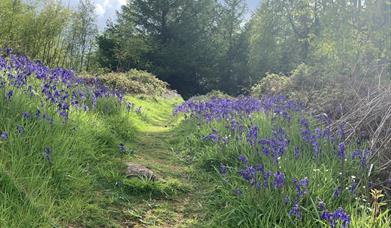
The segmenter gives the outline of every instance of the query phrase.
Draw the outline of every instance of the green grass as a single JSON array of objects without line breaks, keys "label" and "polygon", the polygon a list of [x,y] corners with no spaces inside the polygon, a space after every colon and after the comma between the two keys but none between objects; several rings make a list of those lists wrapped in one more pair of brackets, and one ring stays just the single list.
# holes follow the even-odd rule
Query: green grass
[{"label": "green grass", "polygon": [[[320,217],[322,213],[318,205],[321,200],[325,202],[328,210],[332,212],[341,206],[351,217],[351,227],[390,227],[387,207],[382,207],[382,214],[374,220],[368,186],[368,169],[361,169],[358,160],[354,161],[350,159],[353,148],[347,148],[347,160],[343,162],[336,157],[338,148],[325,140],[321,141],[321,152],[318,159],[313,158],[313,148],[301,140],[298,116],[290,122],[283,120],[274,119],[270,116],[262,114],[256,114],[251,120],[244,118],[244,128],[243,141],[234,140],[239,134],[230,130],[228,121],[213,121],[209,123],[200,123],[192,118],[183,122],[181,129],[181,149],[190,164],[195,167],[197,179],[203,183],[210,183],[204,203],[206,207],[206,217],[203,221],[205,227],[328,227],[327,223]],[[284,128],[290,141],[288,150],[279,160],[278,167],[270,158],[263,155],[261,148],[259,153],[246,142],[246,134],[248,127],[255,124],[260,128],[259,138],[271,137],[272,129],[279,126]],[[262,164],[274,174],[278,170],[284,171],[287,184],[283,189],[263,188],[258,190],[245,181],[238,173],[245,167],[239,159],[239,155],[245,155],[251,165]],[[309,192],[299,202],[302,215],[302,219],[287,216],[293,205],[296,194],[295,187],[292,183],[292,178],[301,179],[308,176],[309,182]],[[359,188],[354,195],[344,188],[341,197],[334,198],[333,193],[337,186],[350,187],[353,175],[360,181]],[[208,135],[216,129],[220,136],[230,138],[228,143],[214,143],[210,140],[201,140],[204,136]],[[295,160],[293,151],[296,144],[300,147],[300,158]],[[228,173],[224,175],[220,174],[219,169],[221,164],[228,165]],[[241,192],[240,196],[233,193],[238,188]],[[284,202],[285,197],[289,198],[288,203]]]},{"label": "green grass", "polygon": [[[284,170],[287,179],[308,177],[310,181],[310,192],[300,202],[303,219],[298,221],[288,216],[292,201],[287,204],[283,202],[284,197],[295,198],[295,189],[291,186],[280,190],[270,189],[255,190],[237,174],[244,167],[238,159],[239,155],[246,155],[252,165],[261,162],[274,173],[278,168],[267,158],[258,156],[247,143],[240,143],[234,140],[227,144],[217,144],[201,139],[216,129],[224,136],[231,137],[236,135],[226,128],[227,121],[215,121],[209,124],[200,124],[193,120],[172,116],[173,107],[184,101],[180,98],[156,98],[143,96],[125,97],[126,101],[133,102],[133,107],[130,113],[113,98],[105,98],[98,101],[96,110],[87,112],[72,110],[69,121],[65,123],[57,115],[54,107],[42,107],[39,97],[30,97],[17,91],[10,101],[0,96],[0,132],[9,132],[9,140],[0,140],[0,225],[6,227],[201,227],[320,227],[327,225],[320,218],[319,201],[323,200],[331,212],[341,206],[351,215],[351,227],[389,227],[388,210],[384,207],[377,219],[372,216],[369,191],[361,187],[356,196],[345,191],[339,199],[333,199],[332,195],[336,186],[349,184],[353,175],[360,179],[362,186],[368,181],[367,170],[356,169],[357,161],[341,162],[335,158],[335,146],[325,141],[321,142],[323,152],[317,160],[312,159],[311,147],[302,142],[296,118],[289,124],[282,120],[272,121],[271,115],[257,114],[252,120],[244,119],[244,125],[257,124],[261,130],[261,137],[269,137],[276,124],[284,127],[291,141],[287,154],[279,160],[279,169]],[[157,181],[144,178],[125,178],[126,162],[141,164],[154,171],[158,177]],[[53,125],[41,115],[39,121],[35,117],[36,108],[47,111],[47,115],[54,118]],[[300,160],[295,160],[293,154],[293,145],[301,146]],[[229,167],[227,176],[221,175],[218,170],[222,163]],[[52,162],[45,159],[44,152],[49,146],[52,150]],[[122,142],[128,150],[124,155],[119,152],[119,146]],[[27,121],[22,115],[27,111],[32,115]],[[235,189],[241,189],[240,197],[232,193]],[[24,131],[21,135],[17,130],[18,126],[23,126]],[[343,178],[338,176],[343,171]],[[135,111],[141,107],[141,112]]]},{"label": "green grass", "polygon": [[[39,100],[18,93],[9,101],[0,99],[0,132],[5,131],[9,132],[9,139],[0,141],[0,224],[4,227],[61,227],[65,226],[102,227],[118,227],[130,224],[141,224],[140,219],[131,214],[131,210],[141,211],[146,201],[156,201],[167,206],[157,208],[159,213],[167,210],[166,217],[171,213],[170,204],[166,201],[188,192],[191,186],[175,176],[175,167],[182,168],[165,143],[166,138],[172,136],[168,129],[178,123],[171,115],[173,106],[181,102],[181,98],[167,99],[159,99],[130,97],[126,98],[135,104],[135,108],[141,106],[141,113],[136,113],[134,109],[130,113],[110,99],[99,100],[96,112],[85,112],[73,110],[66,125],[56,116],[54,108],[47,107],[48,115],[54,117],[53,125],[42,119],[36,121],[35,116],[36,107],[40,107]],[[124,174],[127,161],[143,163],[154,169],[164,180],[154,182],[150,180],[127,179]],[[52,148],[52,165],[44,158],[44,151],[46,147]],[[119,152],[119,143],[124,143],[128,149],[128,153],[124,155]],[[27,111],[31,113],[31,120],[25,120],[21,114]],[[17,125],[23,126],[24,132],[20,136],[17,130]],[[167,165],[167,158],[171,159]]]}]

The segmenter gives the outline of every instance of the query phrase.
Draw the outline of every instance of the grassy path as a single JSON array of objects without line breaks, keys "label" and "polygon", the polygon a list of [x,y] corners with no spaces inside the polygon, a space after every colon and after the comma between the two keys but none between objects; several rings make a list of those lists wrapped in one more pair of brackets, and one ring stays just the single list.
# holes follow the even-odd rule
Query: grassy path
[{"label": "grassy path", "polygon": [[136,141],[134,145],[135,154],[131,158],[130,162],[140,164],[150,169],[159,177],[158,181],[151,183],[153,181],[147,180],[142,184],[148,185],[148,189],[153,189],[164,192],[155,198],[150,192],[145,194],[139,195],[127,212],[130,216],[131,220],[127,225],[134,227],[187,227],[196,225],[198,222],[198,215],[202,204],[198,202],[199,196],[195,192],[196,187],[190,176],[191,171],[189,167],[180,159],[178,154],[175,150],[175,146],[177,138],[174,129],[179,122],[172,117],[172,111],[167,108],[157,109],[152,106],[149,110],[145,110],[146,115],[150,114],[148,121],[140,127],[136,135]]}]

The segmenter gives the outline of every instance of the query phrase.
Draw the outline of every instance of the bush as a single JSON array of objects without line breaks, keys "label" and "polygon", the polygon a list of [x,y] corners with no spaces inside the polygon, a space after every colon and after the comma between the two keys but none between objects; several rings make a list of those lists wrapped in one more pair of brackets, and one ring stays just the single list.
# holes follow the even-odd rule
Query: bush
[{"label": "bush", "polygon": [[196,96],[192,97],[191,100],[196,101],[206,101],[215,98],[225,98],[227,99],[232,98],[231,96],[221,91],[217,90],[213,90],[204,95]]},{"label": "bush", "polygon": [[129,94],[136,94],[140,95],[140,94],[153,96],[157,96],[162,95],[169,92],[167,83],[160,80],[152,74],[144,71],[133,69],[128,72],[124,73],[109,73],[104,75],[100,78],[105,84],[114,89],[122,91]]},{"label": "bush", "polygon": [[260,97],[265,94],[272,95],[280,94],[284,89],[286,89],[290,82],[290,78],[286,76],[272,73],[269,73],[251,88],[251,94],[256,97]]}]

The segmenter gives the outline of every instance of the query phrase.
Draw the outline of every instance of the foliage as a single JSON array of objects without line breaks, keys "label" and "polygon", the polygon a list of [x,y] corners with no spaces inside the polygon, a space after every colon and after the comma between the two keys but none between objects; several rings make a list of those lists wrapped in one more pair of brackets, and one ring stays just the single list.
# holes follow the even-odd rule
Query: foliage
[{"label": "foliage", "polygon": [[93,41],[97,32],[97,27],[95,23],[94,6],[90,0],[85,0],[79,1],[78,9],[72,10],[62,6],[61,1],[41,1],[39,0],[27,1],[4,0],[0,2],[0,20],[2,24],[0,28],[0,47],[13,47],[16,52],[23,53],[33,59],[39,59],[49,66],[57,66],[68,67],[75,70],[87,70],[91,64],[92,55]]},{"label": "foliage", "polygon": [[262,97],[264,95],[274,95],[281,94],[287,88],[290,83],[290,78],[287,77],[287,76],[275,74],[268,74],[258,82],[252,87],[251,92],[252,96],[258,97]]},{"label": "foliage", "polygon": [[[56,227],[81,226],[93,227],[100,226],[117,227],[122,225],[124,220],[128,220],[129,216],[124,208],[132,208],[136,200],[151,199],[159,199],[180,194],[187,188],[174,180],[163,183],[145,184],[146,188],[138,182],[132,182],[126,179],[124,161],[133,158],[128,154],[137,142],[138,129],[155,121],[160,121],[162,113],[170,115],[171,108],[180,99],[170,100],[142,100],[135,98],[122,98],[121,94],[114,95],[107,87],[85,84],[71,71],[60,68],[51,69],[38,61],[31,61],[27,57],[13,54],[11,49],[6,49],[7,54],[0,56],[0,150],[0,217],[1,225],[7,227],[41,227],[52,226]],[[132,189],[143,189],[145,196],[132,193]],[[123,151],[122,147],[130,147]]]},{"label": "foliage", "polygon": [[371,167],[377,163],[368,163],[371,152],[368,148],[369,142],[357,135],[347,139],[345,129],[342,124],[335,133],[328,125],[329,120],[324,118],[312,118],[301,103],[279,97],[265,97],[260,100],[252,98],[214,99],[199,102],[190,100],[177,108],[177,113],[184,113],[188,118],[183,127],[186,132],[193,132],[183,138],[187,157],[196,169],[197,176],[202,179],[208,179],[214,186],[208,194],[208,214],[212,215],[207,226],[242,227],[276,226],[287,227],[301,226],[308,227],[339,226],[346,227],[350,225],[357,227],[389,227],[388,210],[381,209],[379,219],[373,220],[368,194],[371,184],[368,179],[368,171],[376,172]]},{"label": "foliage", "polygon": [[133,69],[125,73],[109,73],[102,76],[100,78],[105,84],[112,88],[116,90],[124,91],[126,93],[131,94],[144,95],[157,96],[162,95],[168,92],[168,84],[158,79],[153,75],[145,71],[135,70],[137,69]]},{"label": "foliage", "polygon": [[213,90],[213,91],[206,93],[208,94],[198,96],[194,96],[190,99],[193,101],[206,101],[215,98],[223,98],[229,99],[227,98],[232,98],[231,96],[225,93],[218,90]]},{"label": "foliage", "polygon": [[247,46],[246,35],[241,33],[244,14],[244,0],[229,0],[218,2],[212,0],[200,1],[192,1],[188,0],[182,1],[175,0],[153,1],[132,0],[124,6],[119,14],[119,19],[117,23],[109,25],[105,32],[98,39],[99,48],[97,53],[100,64],[113,70],[125,71],[134,68],[150,71],[155,74],[161,79],[166,81],[186,97],[197,93],[201,93],[215,89],[220,89],[236,95],[247,86],[248,80],[242,76],[246,70],[245,63]]}]

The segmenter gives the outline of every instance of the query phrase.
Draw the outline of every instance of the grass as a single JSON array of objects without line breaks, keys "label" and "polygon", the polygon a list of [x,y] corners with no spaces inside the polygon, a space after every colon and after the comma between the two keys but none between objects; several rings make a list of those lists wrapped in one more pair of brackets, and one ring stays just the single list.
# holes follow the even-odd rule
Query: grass
[{"label": "grass", "polygon": [[[53,124],[43,118],[42,113],[38,121],[35,116],[36,109],[40,106],[39,101],[17,92],[10,100],[0,99],[0,131],[9,132],[9,139],[0,141],[0,223],[5,227],[41,227],[72,226],[95,227],[99,226],[118,227],[129,225],[139,226],[147,224],[158,226],[163,223],[179,223],[175,217],[182,217],[183,222],[187,221],[181,209],[175,208],[180,204],[192,187],[183,176],[187,171],[187,167],[181,165],[170,146],[170,140],[175,136],[169,130],[178,123],[171,115],[173,106],[181,102],[181,98],[163,99],[140,97],[127,97],[134,105],[134,109],[129,113],[109,97],[99,101],[96,112],[84,112],[73,110],[67,123],[58,118],[54,109],[47,107],[47,115],[54,118]],[[150,180],[126,179],[124,172],[128,161],[146,165],[156,172],[162,179],[156,182]],[[44,148],[52,148],[51,159],[45,159]],[[120,154],[119,143],[125,144],[128,150],[126,154]],[[30,112],[30,119],[24,119],[22,112]],[[23,134],[18,134],[17,125],[23,126]],[[141,114],[134,110],[141,106]]]},{"label": "grass", "polygon": [[[243,133],[237,130],[232,131],[229,120],[200,121],[194,118],[188,118],[182,125],[181,149],[189,162],[196,170],[197,177],[201,183],[211,183],[207,191],[204,203],[206,207],[206,216],[204,226],[209,227],[329,227],[326,221],[321,218],[323,211],[318,207],[321,200],[325,203],[328,211],[333,212],[341,206],[350,216],[351,227],[390,227],[389,210],[383,206],[379,216],[373,216],[372,200],[369,194],[368,173],[368,163],[367,169],[360,168],[359,161],[350,159],[355,148],[355,143],[347,144],[346,155],[347,160],[340,160],[337,155],[338,145],[325,140],[319,140],[321,151],[318,158],[314,159],[312,146],[303,141],[300,134],[301,128],[299,121],[301,115],[293,115],[292,120],[288,121],[274,116],[258,113],[249,118],[240,115],[236,118],[244,127]],[[289,145],[284,155],[278,158],[278,164],[269,156],[264,155],[261,148],[252,146],[246,141],[246,135],[252,126],[259,126],[259,139],[272,137],[272,130],[282,127],[285,131],[289,140]],[[262,187],[258,188],[244,180],[239,174],[251,166],[256,167],[257,164],[262,164],[266,170],[271,170],[269,186],[273,186],[273,175],[278,171],[282,171],[285,175],[285,185],[281,188],[270,187],[266,188]],[[292,181],[295,177],[298,180],[308,177],[309,183],[308,190],[302,198],[297,199],[297,190]],[[301,214],[300,218],[288,215],[296,202],[298,202]],[[217,132],[220,139],[216,142],[204,138],[213,132]],[[353,179],[358,180],[359,184],[354,194],[349,189],[353,183]],[[300,149],[300,155],[297,160],[294,156],[294,148],[296,144]],[[342,187],[341,197],[334,197],[334,192],[337,187]],[[244,155],[248,160],[248,165],[239,160],[239,155]],[[220,168],[221,164],[227,167],[227,174],[221,173]],[[263,181],[263,177],[257,176],[256,180]],[[361,148],[365,148],[365,142],[362,142]],[[226,142],[222,141],[222,137],[226,139]]]},{"label": "grass", "polygon": [[[319,207],[320,201],[326,203],[327,211],[332,212],[342,208],[350,215],[350,224],[355,227],[389,227],[389,213],[381,199],[373,201],[369,193],[368,167],[361,168],[358,160],[350,159],[354,150],[366,148],[365,140],[360,144],[346,143],[346,159],[337,158],[338,144],[321,137],[317,140],[321,149],[318,157],[313,157],[313,146],[302,138],[302,127],[299,123],[303,113],[292,114],[290,121],[269,113],[257,112],[250,116],[240,115],[234,116],[243,127],[232,127],[229,119],[215,120],[209,122],[187,117],[173,116],[173,108],[184,101],[180,97],[162,98],[143,96],[126,96],[123,106],[113,97],[104,97],[97,100],[96,109],[85,112],[71,106],[68,122],[58,115],[58,110],[33,89],[18,88],[12,80],[2,87],[0,93],[0,210],[0,224],[5,227],[254,227],[327,227],[327,222],[321,217],[325,210]],[[254,126],[259,128],[257,139],[277,139],[277,146],[288,141],[285,154],[278,157],[270,157],[259,144],[255,146],[248,143]],[[154,171],[158,178],[154,180],[146,178],[127,178],[125,172],[127,162],[141,164]],[[256,166],[259,172],[246,181],[242,178]],[[294,178],[298,180],[309,180],[308,191],[300,181],[300,186],[293,182]],[[279,188],[275,182],[282,171],[285,182]],[[261,180],[266,174],[270,170],[267,184],[271,187],[262,187]],[[289,215],[296,204],[301,216],[294,217]],[[349,191],[355,179],[360,187],[353,192]],[[277,135],[281,127],[287,135],[281,140]],[[245,110],[252,105],[253,99],[245,99]],[[334,197],[336,187],[342,188],[341,196]],[[39,91],[36,78],[29,82]],[[299,148],[299,156],[295,156],[295,146]],[[224,100],[222,107],[233,104]],[[240,104],[236,103],[233,110],[240,109]],[[315,120],[308,116],[311,124],[316,124]],[[16,90],[14,94],[9,93],[11,88]],[[259,164],[266,170],[260,171]],[[221,172],[221,166],[227,171]],[[203,99],[199,102],[209,102]]]}]

